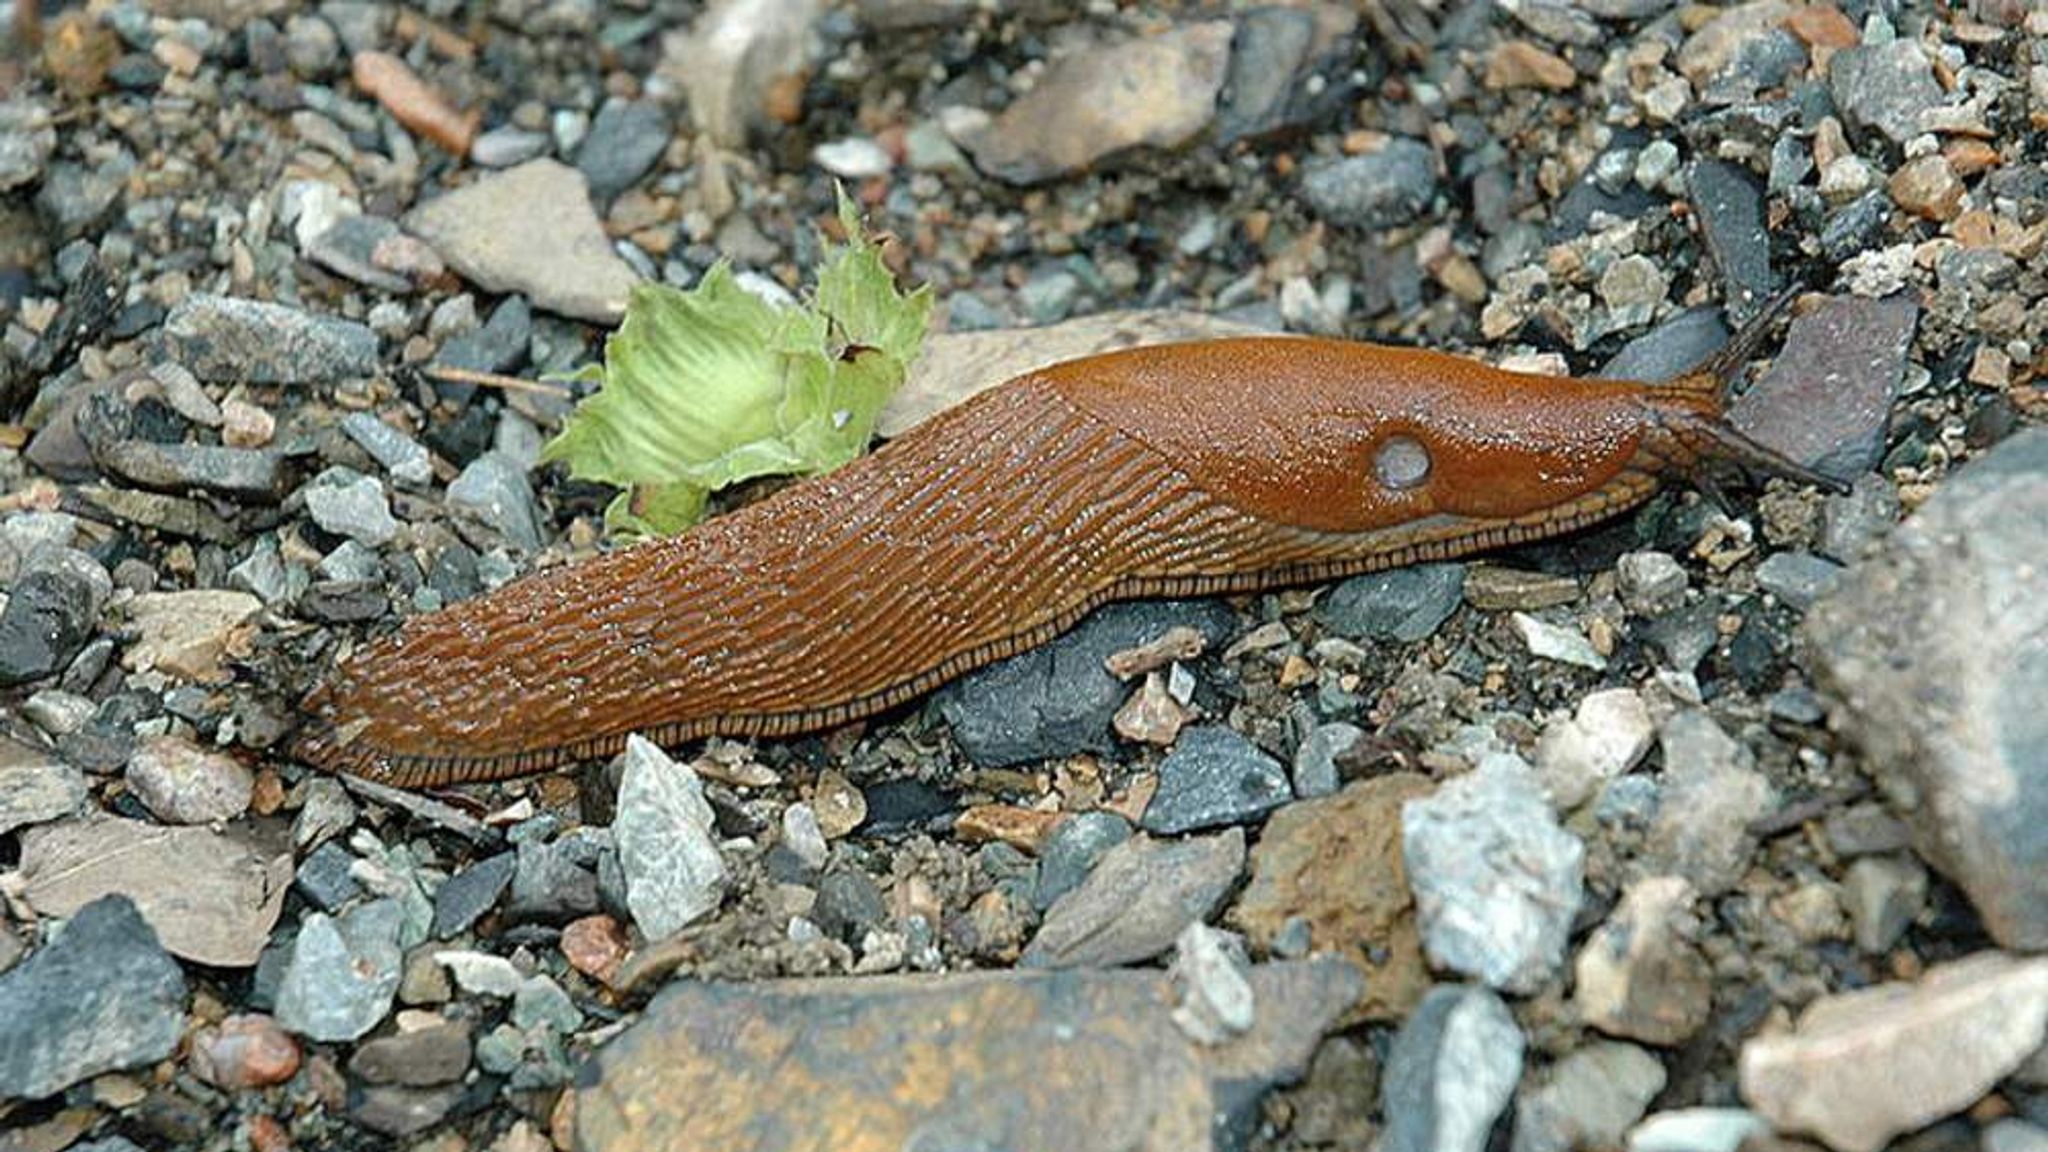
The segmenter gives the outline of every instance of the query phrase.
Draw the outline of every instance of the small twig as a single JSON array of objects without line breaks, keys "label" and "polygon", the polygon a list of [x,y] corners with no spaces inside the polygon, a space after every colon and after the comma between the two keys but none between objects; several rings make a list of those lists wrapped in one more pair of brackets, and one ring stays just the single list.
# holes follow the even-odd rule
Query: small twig
[{"label": "small twig", "polygon": [[497,831],[452,806],[419,794],[408,792],[352,775],[344,774],[338,777],[348,789],[368,799],[409,813],[477,844],[492,844],[500,837]]},{"label": "small twig", "polygon": [[556,385],[495,373],[445,366],[429,366],[420,370],[427,378],[441,382],[468,384],[570,399],[574,395],[569,389]]}]

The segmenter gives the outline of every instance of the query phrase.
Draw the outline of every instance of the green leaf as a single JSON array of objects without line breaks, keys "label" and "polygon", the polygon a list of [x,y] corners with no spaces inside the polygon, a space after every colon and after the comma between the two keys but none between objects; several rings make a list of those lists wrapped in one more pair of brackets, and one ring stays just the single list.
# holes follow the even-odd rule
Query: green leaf
[{"label": "green leaf", "polygon": [[878,246],[861,232],[856,209],[842,192],[839,210],[849,241],[830,250],[809,301],[795,309],[781,309],[748,292],[722,263],[688,291],[654,283],[635,286],[621,327],[606,341],[604,365],[578,374],[601,381],[599,390],[579,404],[541,458],[566,462],[572,475],[628,489],[605,513],[608,529],[631,534],[676,532],[701,517],[709,491],[766,474],[812,474],[840,466],[866,451],[876,420],[921,349],[931,306],[929,287],[906,296],[898,292]]}]

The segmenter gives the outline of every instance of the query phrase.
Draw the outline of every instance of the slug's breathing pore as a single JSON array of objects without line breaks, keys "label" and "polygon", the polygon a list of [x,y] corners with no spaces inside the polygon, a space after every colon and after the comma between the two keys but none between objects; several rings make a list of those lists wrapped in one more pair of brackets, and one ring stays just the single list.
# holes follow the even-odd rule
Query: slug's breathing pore
[{"label": "slug's breathing pore", "polygon": [[677,536],[539,574],[407,624],[349,659],[306,703],[313,722],[298,751],[313,764],[408,788],[506,777],[613,754],[633,731],[667,744],[706,734],[781,735],[835,725],[906,701],[967,670],[1043,642],[1109,599],[1235,592],[1327,580],[1559,534],[1640,504],[1662,479],[1719,459],[1824,483],[1724,424],[1721,379],[1712,367],[1665,385],[1525,376],[1438,352],[1279,336],[1140,348],[1054,365],[982,394],[849,465]]}]

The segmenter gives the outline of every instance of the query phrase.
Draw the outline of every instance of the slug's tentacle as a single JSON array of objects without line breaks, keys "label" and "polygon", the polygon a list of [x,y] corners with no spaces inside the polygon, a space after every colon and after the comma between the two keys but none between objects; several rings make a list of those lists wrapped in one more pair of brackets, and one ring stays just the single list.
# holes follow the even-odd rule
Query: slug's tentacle
[{"label": "slug's tentacle", "polygon": [[1278,337],[1137,349],[1056,366],[983,394],[853,464],[676,537],[541,574],[412,622],[349,661],[307,703],[314,720],[299,752],[313,764],[408,787],[518,775],[614,753],[632,731],[669,743],[705,734],[780,735],[835,725],[903,702],[966,670],[1045,641],[1108,599],[1241,591],[1324,580],[1558,534],[1623,511],[1651,495],[1660,476],[1690,469],[1703,454],[1764,458],[1721,426],[1718,390],[1520,376],[1440,353]]}]

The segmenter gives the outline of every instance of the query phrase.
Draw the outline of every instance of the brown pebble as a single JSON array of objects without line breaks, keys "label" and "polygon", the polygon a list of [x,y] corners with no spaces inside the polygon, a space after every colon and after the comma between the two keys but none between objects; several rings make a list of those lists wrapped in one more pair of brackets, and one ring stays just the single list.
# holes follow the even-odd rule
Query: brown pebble
[{"label": "brown pebble", "polygon": [[267,1113],[258,1113],[247,1120],[246,1131],[250,1146],[256,1152],[289,1152],[292,1142],[288,1131],[282,1122]]},{"label": "brown pebble", "polygon": [[401,59],[388,53],[368,51],[355,53],[351,67],[353,82],[366,94],[376,99],[404,126],[431,139],[456,156],[466,156],[482,119],[477,111],[460,112]]},{"label": "brown pebble", "polygon": [[222,441],[226,446],[239,448],[259,448],[268,444],[275,435],[275,418],[266,410],[241,400],[231,398],[221,405],[223,422],[221,431]]},{"label": "brown pebble", "polygon": [[206,1082],[228,1090],[265,1087],[289,1080],[300,1068],[301,1053],[297,1042],[266,1014],[241,1014],[226,1017],[216,1029],[204,1030],[195,1040],[190,1054],[194,1074]]},{"label": "brown pebble", "polygon": [[61,91],[75,99],[87,99],[105,90],[108,73],[121,54],[121,45],[116,33],[96,16],[80,8],[64,12],[50,23],[43,36],[42,53],[45,69]]},{"label": "brown pebble", "polygon": [[1785,20],[1784,27],[1796,37],[1810,46],[1840,49],[1853,47],[1860,43],[1861,38],[1859,28],[1832,3],[1823,2],[1804,6],[1793,11]]},{"label": "brown pebble", "polygon": [[1892,199],[1902,208],[1928,219],[1944,221],[1954,218],[1960,210],[1965,188],[1941,155],[1928,155],[1905,163],[1891,177],[1888,187]]},{"label": "brown pebble", "polygon": [[1199,630],[1183,625],[1171,627],[1151,642],[1111,654],[1105,660],[1105,668],[1120,679],[1127,679],[1165,666],[1175,661],[1190,660],[1200,655],[1206,646],[1206,639]]},{"label": "brown pebble", "polygon": [[1495,90],[1542,88],[1557,91],[1570,89],[1577,83],[1577,74],[1568,61],[1528,41],[1514,40],[1498,45],[1489,56],[1484,81],[1485,87]]},{"label": "brown pebble", "polygon": [[1983,172],[1997,165],[1999,161],[1999,154],[1996,148],[1982,140],[1964,137],[1950,140],[1943,148],[1943,154],[1954,174],[1965,179]]},{"label": "brown pebble", "polygon": [[1146,673],[1145,681],[1113,716],[1113,727],[1119,736],[1130,741],[1164,747],[1171,745],[1188,719],[1188,713],[1169,693],[1165,680],[1157,671]]},{"label": "brown pebble", "polygon": [[607,986],[613,983],[629,949],[629,940],[623,927],[611,916],[599,914],[574,920],[564,927],[560,939],[560,948],[571,966]]},{"label": "brown pebble", "polygon": [[259,816],[273,816],[283,805],[286,795],[286,790],[282,780],[274,768],[264,767],[256,773],[250,801],[250,811]]},{"label": "brown pebble", "polygon": [[1000,841],[1027,853],[1037,854],[1048,836],[1065,818],[1065,813],[1044,811],[1001,804],[984,804],[970,807],[961,813],[955,825],[955,831],[963,839],[972,843]]},{"label": "brown pebble", "polygon": [[828,840],[844,837],[866,818],[867,806],[864,795],[843,774],[828,770],[820,774],[812,799],[812,803],[821,831]]}]

